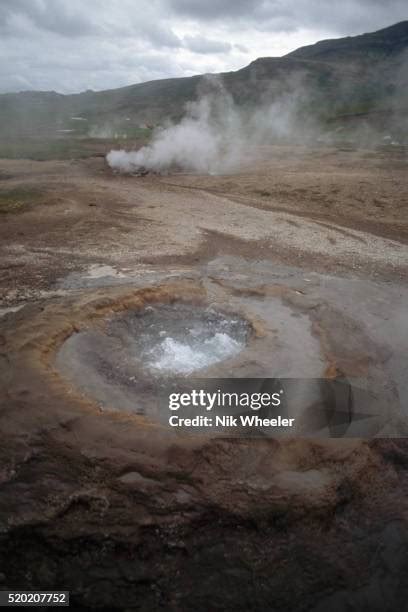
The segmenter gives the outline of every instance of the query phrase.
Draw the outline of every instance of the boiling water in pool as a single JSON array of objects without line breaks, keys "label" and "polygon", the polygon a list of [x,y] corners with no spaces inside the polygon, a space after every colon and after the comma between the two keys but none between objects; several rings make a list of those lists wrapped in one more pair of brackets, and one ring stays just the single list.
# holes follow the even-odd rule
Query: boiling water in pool
[{"label": "boiling water in pool", "polygon": [[248,324],[245,320],[210,309],[199,308],[185,305],[149,307],[133,317],[133,321],[127,321],[132,327],[132,336],[134,340],[134,349],[146,368],[156,373],[171,374],[189,374],[231,357],[240,352],[246,343],[249,330]]},{"label": "boiling water in pool", "polygon": [[176,303],[172,305],[159,305],[138,311],[130,310],[114,315],[101,326],[91,326],[71,335],[63,344],[57,354],[56,363],[58,370],[83,393],[96,399],[101,407],[118,408],[140,414],[151,414],[157,402],[157,390],[175,376],[187,377],[195,372],[203,371],[207,367],[232,357],[240,352],[246,345],[251,328],[248,322],[238,316],[215,311],[211,308]]},{"label": "boiling water in pool", "polygon": [[[288,346],[277,343],[274,335],[260,339],[256,347],[247,345],[252,327],[246,320],[238,316],[203,307],[176,303],[172,305],[158,305],[140,310],[127,310],[72,334],[62,345],[56,358],[57,370],[82,393],[97,401],[101,409],[114,409],[144,415],[156,422],[168,423],[168,389],[188,391],[193,377],[207,378],[211,389],[213,374],[235,378],[234,373],[252,378],[276,377],[275,370],[288,362],[287,356]],[[338,400],[338,394],[322,389],[319,383],[304,387],[302,378],[314,378],[303,374],[294,390],[284,395],[291,405],[291,412],[300,422],[304,418],[314,427],[318,421],[311,407],[326,406],[322,402]],[[377,398],[370,392],[364,397],[356,387],[351,395],[346,383],[341,391],[341,407],[346,400],[348,425],[355,401],[359,401],[359,413],[375,416],[381,412],[380,406],[386,405],[380,390]],[[283,311],[262,302],[256,313],[265,317],[275,317]],[[367,421],[359,417],[362,424],[368,422],[371,431],[376,431],[375,419]],[[224,362],[224,368],[210,368],[220,362]],[[364,430],[356,426],[356,432],[360,433]],[[232,359],[239,353],[239,361]],[[295,342],[290,347],[296,352]],[[298,332],[296,339],[303,338]],[[305,361],[310,362],[310,353]]]}]

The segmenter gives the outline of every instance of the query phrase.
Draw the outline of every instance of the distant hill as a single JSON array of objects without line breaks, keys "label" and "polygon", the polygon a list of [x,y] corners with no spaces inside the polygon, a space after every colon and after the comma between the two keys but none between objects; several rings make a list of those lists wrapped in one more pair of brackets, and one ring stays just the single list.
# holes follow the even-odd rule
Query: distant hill
[{"label": "distant hill", "polygon": [[[391,116],[396,124],[408,131],[408,20],[375,32],[353,37],[322,41],[299,49],[281,58],[260,58],[240,70],[220,74],[225,86],[238,105],[252,107],[263,101],[274,101],[285,92],[304,97],[304,112],[311,113],[327,124],[363,118],[372,124],[378,125],[389,124]],[[137,136],[139,132],[168,118],[177,119],[183,114],[186,103],[194,99],[205,81],[205,74],[193,77],[158,80],[100,92],[89,91],[73,95],[63,95],[53,92],[25,92],[0,95],[0,137],[31,136],[78,136],[113,137],[117,134],[130,137]]]},{"label": "distant hill", "polygon": [[356,61],[365,63],[387,59],[394,59],[408,49],[408,21],[404,21],[372,33],[364,34],[352,37],[347,37],[338,39],[324,40],[312,45],[302,47],[288,54],[288,57],[293,57],[308,60],[318,60],[328,62],[341,62]]}]

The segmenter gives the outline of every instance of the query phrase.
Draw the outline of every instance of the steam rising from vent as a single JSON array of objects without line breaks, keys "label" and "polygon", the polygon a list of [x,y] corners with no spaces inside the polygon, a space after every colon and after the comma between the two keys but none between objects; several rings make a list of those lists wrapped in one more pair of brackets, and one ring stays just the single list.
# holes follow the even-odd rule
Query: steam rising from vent
[{"label": "steam rising from vent", "polygon": [[281,96],[272,103],[260,105],[257,109],[251,111],[237,106],[230,95],[223,87],[219,79],[211,78],[206,80],[211,91],[186,107],[186,113],[179,123],[155,130],[151,143],[136,151],[113,150],[108,153],[107,160],[112,169],[121,172],[136,173],[147,171],[162,173],[174,170],[180,170],[214,174],[232,171],[238,167],[239,163],[254,156],[253,148],[276,138],[281,139],[290,138],[296,133],[299,140],[307,135],[305,124],[298,120],[298,96],[289,95]]}]

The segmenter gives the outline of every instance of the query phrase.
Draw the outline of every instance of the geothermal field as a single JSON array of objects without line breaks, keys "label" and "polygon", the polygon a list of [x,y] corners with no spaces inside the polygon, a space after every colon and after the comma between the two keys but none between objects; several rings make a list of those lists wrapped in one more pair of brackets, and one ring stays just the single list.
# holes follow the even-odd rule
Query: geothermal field
[{"label": "geothermal field", "polygon": [[[0,142],[0,589],[70,591],[73,609],[208,611],[212,610],[385,611],[406,610],[408,546],[408,164],[408,139],[399,121],[387,123],[380,112],[322,124],[300,115],[292,97],[251,109],[238,105],[221,80],[205,79],[204,89],[175,116],[125,133],[123,126],[137,121],[123,116],[109,133],[46,135],[23,135]],[[286,427],[256,421],[236,432],[230,419],[214,430],[201,419],[195,431],[180,418],[209,417],[210,411],[171,406],[175,426],[169,426],[169,409],[162,396],[208,384],[213,391],[222,383],[229,388],[272,389],[282,408],[253,414],[294,422]],[[74,115],[70,124],[88,121]]]},{"label": "geothermal field", "polygon": [[[257,150],[258,160],[231,174],[176,173],[141,177],[114,173],[103,157],[65,161],[2,160],[2,191],[28,194],[21,211],[3,214],[1,226],[2,296],[1,324],[2,440],[2,558],[10,584],[70,585],[81,601],[118,598],[127,603],[134,598],[152,602],[144,609],[154,609],[158,595],[192,603],[201,610],[211,588],[234,601],[250,576],[253,561],[263,579],[251,595],[268,602],[277,583],[285,583],[288,559],[308,549],[308,561],[299,565],[299,599],[321,591],[323,611],[333,597],[319,586],[322,557],[331,565],[329,584],[352,586],[363,601],[369,596],[370,580],[386,562],[395,573],[404,561],[406,444],[393,438],[406,435],[408,344],[407,306],[408,232],[408,193],[405,150],[386,148],[371,150],[277,146]],[[369,392],[371,401],[356,412],[371,411],[361,441],[357,420],[339,440],[327,439],[324,433],[313,439],[237,439],[184,435],[161,427],[149,399],[148,379],[196,371],[211,377],[340,377],[355,380]],[[203,566],[215,571],[208,585],[202,576]],[[293,593],[280,592],[282,604],[293,599]],[[29,554],[22,547],[22,538],[29,539]]]}]

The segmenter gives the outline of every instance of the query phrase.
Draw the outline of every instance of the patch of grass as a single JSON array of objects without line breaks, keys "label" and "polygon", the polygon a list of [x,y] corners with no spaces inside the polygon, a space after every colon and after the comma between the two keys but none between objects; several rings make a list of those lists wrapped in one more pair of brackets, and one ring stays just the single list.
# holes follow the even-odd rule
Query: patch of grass
[{"label": "patch of grass", "polygon": [[0,214],[18,213],[27,211],[34,203],[38,202],[42,192],[34,189],[20,187],[6,190],[0,190]]},{"label": "patch of grass", "polygon": [[78,159],[96,156],[103,156],[112,148],[131,148],[143,145],[147,142],[146,130],[140,138],[125,139],[119,138],[71,138],[67,137],[61,138],[18,138],[11,140],[0,139],[0,158],[9,159],[32,159],[38,161]]},{"label": "patch of grass", "polygon": [[0,140],[0,158],[17,159],[26,158],[41,161],[85,157],[94,154],[94,148],[84,145],[81,140],[59,139],[31,139],[18,139],[6,142]]}]

